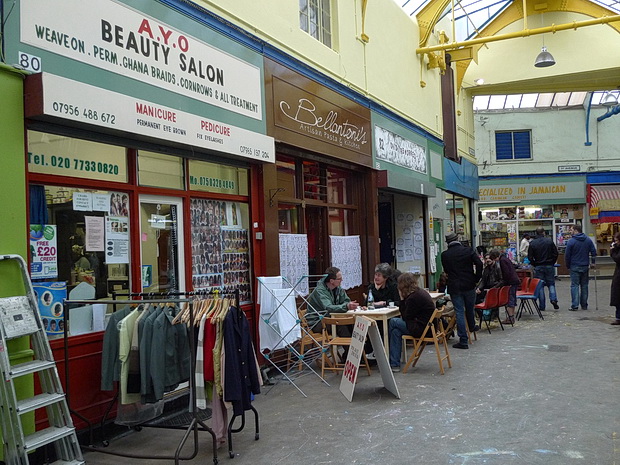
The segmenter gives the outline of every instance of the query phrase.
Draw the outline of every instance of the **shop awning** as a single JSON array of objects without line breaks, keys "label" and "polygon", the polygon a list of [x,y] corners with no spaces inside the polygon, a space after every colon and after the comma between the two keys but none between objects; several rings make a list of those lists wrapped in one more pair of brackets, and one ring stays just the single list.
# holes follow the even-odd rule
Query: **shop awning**
[{"label": "shop awning", "polygon": [[590,218],[592,223],[616,222],[620,222],[620,184],[606,184],[604,185],[588,184],[588,202],[590,206]]}]

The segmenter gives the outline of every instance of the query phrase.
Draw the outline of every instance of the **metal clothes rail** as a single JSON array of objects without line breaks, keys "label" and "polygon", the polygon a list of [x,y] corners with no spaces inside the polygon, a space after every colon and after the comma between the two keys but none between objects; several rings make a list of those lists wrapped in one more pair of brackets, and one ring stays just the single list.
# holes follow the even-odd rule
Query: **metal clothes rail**
[{"label": "metal clothes rail", "polygon": [[[193,336],[190,332],[190,326],[187,330],[189,340],[191,364],[189,386],[192,409],[190,413],[192,418],[188,427],[165,427],[171,429],[185,429],[185,432],[173,456],[130,454],[94,446],[92,439],[92,423],[71,409],[71,411],[89,424],[91,444],[87,446],[80,446],[84,449],[106,454],[138,459],[153,460],[174,460],[175,465],[178,465],[180,460],[192,460],[198,455],[198,430],[208,431],[212,435],[213,457],[213,463],[218,464],[217,451],[217,441],[214,431],[198,417],[198,410],[196,406],[195,383],[196,356]],[[194,310],[193,305],[194,299],[137,299],[133,300],[64,300],[64,351],[66,392],[67,402],[70,407],[69,365],[68,348],[68,305],[88,305],[97,304],[116,305],[121,304],[126,305],[152,303],[188,303],[191,321],[193,321]],[[181,456],[181,451],[193,431],[194,447],[191,456]]]}]

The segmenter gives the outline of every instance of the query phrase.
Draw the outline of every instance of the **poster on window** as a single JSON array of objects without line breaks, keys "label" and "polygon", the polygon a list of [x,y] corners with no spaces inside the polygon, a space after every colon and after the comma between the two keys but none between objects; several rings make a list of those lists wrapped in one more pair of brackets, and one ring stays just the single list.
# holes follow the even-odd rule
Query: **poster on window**
[{"label": "poster on window", "polygon": [[57,229],[56,225],[31,225],[29,238],[31,265],[31,277],[33,280],[54,278],[58,278],[57,235]]},{"label": "poster on window", "polygon": [[243,228],[240,206],[238,202],[230,202],[202,199],[191,199],[192,272],[192,284],[194,290],[212,291],[217,290],[227,294],[239,290],[239,298],[241,303],[250,302],[251,298],[249,244],[249,231]]},{"label": "poster on window", "polygon": [[63,322],[63,300],[67,298],[67,291],[66,282],[46,282],[44,283],[33,283],[33,287],[43,326],[49,336],[54,336],[61,335],[64,329]]}]

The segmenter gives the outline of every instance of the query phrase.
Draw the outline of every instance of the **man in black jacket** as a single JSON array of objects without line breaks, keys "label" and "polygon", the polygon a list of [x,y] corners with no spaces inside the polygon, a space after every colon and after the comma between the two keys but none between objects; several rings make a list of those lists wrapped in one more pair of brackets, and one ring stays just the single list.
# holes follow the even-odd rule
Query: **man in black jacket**
[{"label": "man in black jacket", "polygon": [[[540,226],[536,230],[536,238],[531,241],[528,250],[528,258],[531,264],[534,268],[534,277],[543,280],[545,286],[549,287],[549,299],[555,310],[559,308],[555,284],[555,270],[554,266],[557,260],[558,254],[557,248],[551,237],[546,236],[544,227]],[[546,304],[544,287],[539,294],[539,306],[540,310],[545,310]]]},{"label": "man in black jacket", "polygon": [[476,252],[470,247],[463,246],[458,240],[458,236],[454,233],[450,233],[445,237],[449,247],[441,255],[441,259],[444,270],[448,274],[447,290],[454,305],[457,318],[457,330],[460,341],[452,346],[456,349],[468,349],[468,336],[466,323],[473,332],[478,329],[475,324],[474,308],[476,295],[475,288],[482,275],[483,264]]}]

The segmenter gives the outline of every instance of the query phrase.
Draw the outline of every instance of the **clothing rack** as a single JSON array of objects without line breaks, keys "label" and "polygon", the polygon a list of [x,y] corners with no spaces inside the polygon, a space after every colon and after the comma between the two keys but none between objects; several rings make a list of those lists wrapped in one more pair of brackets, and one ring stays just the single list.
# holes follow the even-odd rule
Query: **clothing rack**
[{"label": "clothing rack", "polygon": [[[188,291],[182,292],[176,291],[156,293],[151,292],[135,293],[121,293],[113,292],[113,299],[118,296],[141,297],[146,297],[150,298],[158,296],[166,297],[169,296],[180,296],[193,297],[209,296],[213,295],[222,298],[233,295],[234,297],[234,304],[241,313],[240,304],[239,290],[235,288],[234,292],[223,293],[218,290],[208,290]],[[233,415],[229,422],[227,430],[228,450],[230,458],[234,458],[232,434],[243,431],[246,419],[245,420],[245,413],[240,415]],[[254,414],[255,432],[255,440],[259,440],[259,415],[254,406],[249,406]],[[191,348],[192,356],[192,380],[195,370],[195,351],[193,345],[193,338],[190,338],[192,344]],[[118,390],[106,412],[103,420],[104,422],[118,396]],[[234,422],[238,416],[241,416],[241,424],[239,428],[233,429]],[[194,393],[195,386],[192,395],[194,404],[192,409],[196,410]],[[190,319],[193,322],[193,312]],[[124,303],[128,301],[119,301]],[[213,435],[212,430],[209,430]],[[162,302],[158,300],[155,302]]]},{"label": "clothing rack", "polygon": [[[116,451],[107,450],[94,446],[92,442],[92,424],[82,416],[77,414],[82,419],[86,420],[91,430],[90,437],[92,443],[88,446],[80,446],[84,449],[106,454],[138,459],[153,460],[173,460],[176,465],[182,460],[192,460],[198,455],[198,430],[208,431],[212,435],[213,453],[213,463],[218,464],[217,451],[217,442],[215,434],[211,428],[198,418],[196,405],[195,388],[195,379],[192,375],[195,371],[195,350],[193,337],[189,332],[188,327],[188,334],[190,350],[190,378],[189,382],[192,407],[191,412],[192,418],[188,427],[166,427],[170,429],[185,429],[185,432],[177,448],[174,456],[129,454]],[[64,345],[65,379],[66,383],[65,388],[68,406],[70,405],[68,341],[67,331],[68,315],[68,305],[90,305],[95,304],[117,305],[121,303],[126,305],[152,303],[188,303],[191,318],[193,322],[193,299],[136,299],[123,301],[113,300],[64,300]],[[193,431],[194,447],[191,455],[187,457],[181,457],[181,451]],[[69,410],[75,414],[74,410]]]}]

